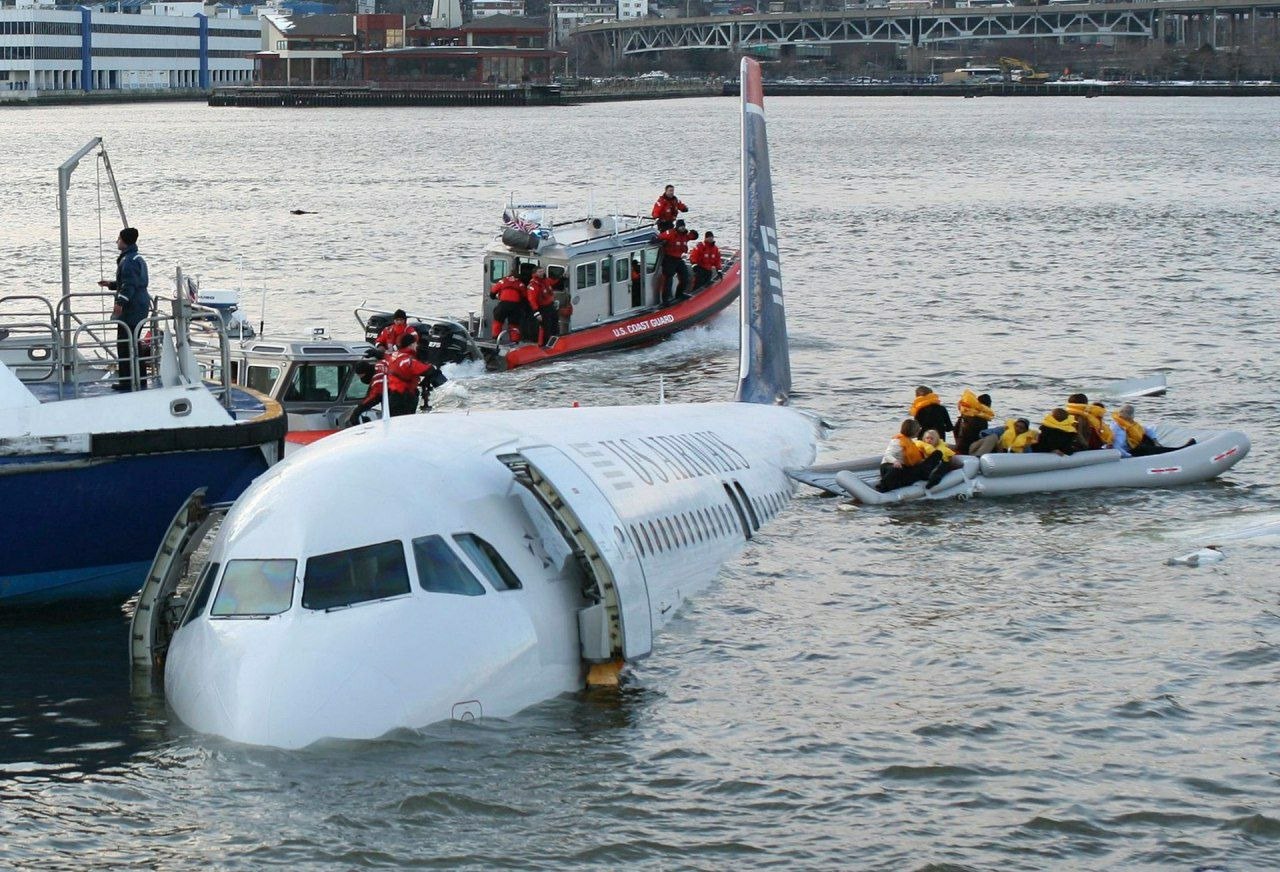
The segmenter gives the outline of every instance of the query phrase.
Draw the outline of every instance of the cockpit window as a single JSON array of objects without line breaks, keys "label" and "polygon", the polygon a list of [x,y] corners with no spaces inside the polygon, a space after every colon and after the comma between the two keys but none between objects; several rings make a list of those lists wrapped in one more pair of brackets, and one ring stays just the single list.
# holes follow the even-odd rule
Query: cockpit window
[{"label": "cockpit window", "polygon": [[194,593],[182,621],[182,626],[184,626],[203,612],[212,590],[214,581],[218,572],[219,564],[215,562],[209,562],[203,569],[195,586]]},{"label": "cockpit window", "polygon": [[210,613],[212,617],[253,616],[279,615],[290,608],[297,561],[289,559],[241,559],[228,562]]},{"label": "cockpit window", "polygon": [[409,593],[410,586],[402,542],[393,541],[315,556],[307,559],[302,602],[303,608],[315,610],[330,609]]},{"label": "cockpit window", "polygon": [[413,550],[421,588],[426,591],[471,596],[485,595],[485,588],[466,565],[462,562],[442,537],[433,535],[412,540]]},{"label": "cockpit window", "polygon": [[463,551],[481,571],[494,588],[499,591],[520,589],[522,585],[519,579],[493,547],[486,541],[472,534],[458,534],[453,537]]}]

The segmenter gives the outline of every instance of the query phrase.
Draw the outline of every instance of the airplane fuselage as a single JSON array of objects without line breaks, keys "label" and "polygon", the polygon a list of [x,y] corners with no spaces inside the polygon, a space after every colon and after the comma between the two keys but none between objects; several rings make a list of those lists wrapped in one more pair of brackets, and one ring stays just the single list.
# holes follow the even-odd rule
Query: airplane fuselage
[{"label": "airplane fuselage", "polygon": [[184,722],[198,730],[253,744],[298,748],[323,738],[370,738],[447,719],[510,715],[531,704],[582,687],[587,663],[647,656],[653,635],[790,499],[793,484],[783,471],[811,463],[817,434],[813,419],[784,407],[725,403],[415,416],[370,424],[323,440],[262,475],[228,514],[209,556],[216,568],[197,586],[190,609],[170,648],[165,677],[167,698]]}]

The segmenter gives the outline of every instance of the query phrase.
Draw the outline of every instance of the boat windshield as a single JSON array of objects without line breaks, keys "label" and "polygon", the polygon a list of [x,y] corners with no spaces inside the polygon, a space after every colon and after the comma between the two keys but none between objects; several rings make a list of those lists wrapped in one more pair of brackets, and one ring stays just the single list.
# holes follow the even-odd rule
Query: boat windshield
[{"label": "boat windshield", "polygon": [[303,364],[296,367],[284,397],[284,401],[317,402],[331,402],[339,398],[343,384],[349,379],[353,370],[353,364]]},{"label": "boat windshield", "polygon": [[211,617],[252,617],[276,615],[288,610],[292,600],[292,593],[296,572],[296,561],[291,559],[241,559],[228,562],[210,613]]}]

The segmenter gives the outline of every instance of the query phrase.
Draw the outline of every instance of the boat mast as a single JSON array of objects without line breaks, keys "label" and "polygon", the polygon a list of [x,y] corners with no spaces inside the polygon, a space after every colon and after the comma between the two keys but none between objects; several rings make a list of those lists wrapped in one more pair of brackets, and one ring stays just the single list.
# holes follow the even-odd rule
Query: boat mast
[{"label": "boat mast", "polygon": [[[58,204],[60,223],[61,282],[62,286],[61,315],[61,345],[64,353],[69,354],[72,338],[72,314],[70,302],[71,287],[69,257],[69,237],[67,197],[71,174],[78,166],[81,159],[96,148],[100,149],[98,154],[102,159],[121,221],[121,227],[127,227],[128,223],[108,155],[100,137],[95,137],[58,168]],[[70,379],[72,363],[69,359],[63,359],[64,379]]]}]

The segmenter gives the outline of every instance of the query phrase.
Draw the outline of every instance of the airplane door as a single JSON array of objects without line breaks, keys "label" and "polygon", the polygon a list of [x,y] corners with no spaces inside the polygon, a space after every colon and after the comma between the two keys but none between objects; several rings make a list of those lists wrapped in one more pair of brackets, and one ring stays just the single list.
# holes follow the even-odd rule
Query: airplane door
[{"label": "airplane door", "polygon": [[516,479],[533,493],[552,515],[588,574],[594,581],[599,604],[583,611],[589,614],[596,608],[606,617],[607,645],[594,646],[588,638],[588,626],[580,615],[584,659],[601,660],[614,657],[632,660],[649,655],[652,643],[652,622],[647,584],[639,558],[625,532],[625,526],[603,493],[582,469],[559,450],[550,446],[536,446],[497,458],[515,472]]}]

